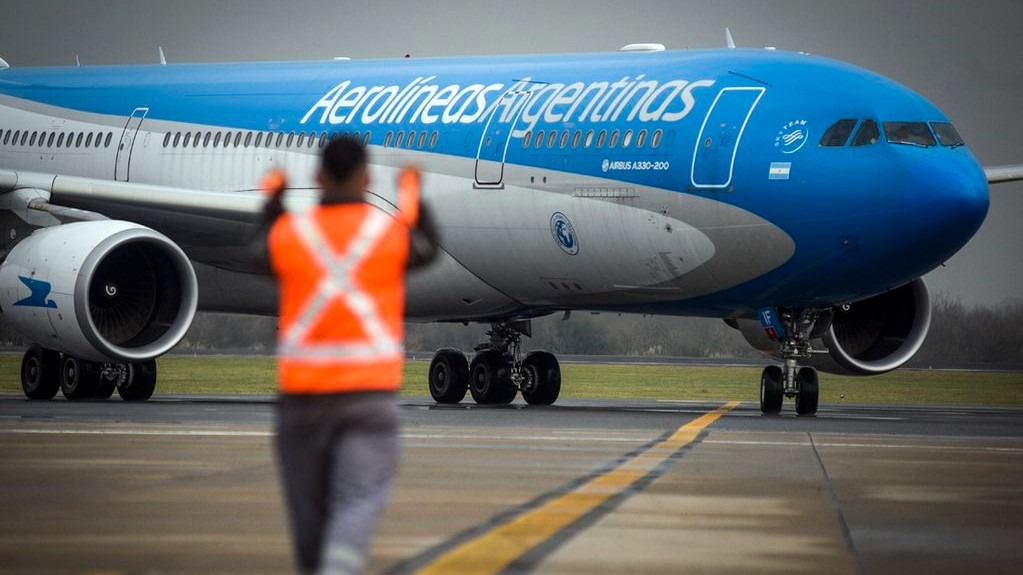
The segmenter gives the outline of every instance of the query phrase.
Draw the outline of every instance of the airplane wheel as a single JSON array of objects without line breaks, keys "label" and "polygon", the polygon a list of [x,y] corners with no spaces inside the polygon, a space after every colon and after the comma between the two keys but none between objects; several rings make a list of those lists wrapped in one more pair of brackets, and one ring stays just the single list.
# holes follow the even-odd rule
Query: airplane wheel
[{"label": "airplane wheel", "polygon": [[445,348],[437,351],[430,365],[428,380],[430,394],[437,403],[446,404],[458,404],[464,397],[468,389],[469,377],[468,363],[464,354],[458,350],[450,348]]},{"label": "airplane wheel", "polygon": [[145,362],[128,364],[128,376],[126,382],[117,388],[120,396],[124,401],[146,401],[151,397],[155,389],[157,378],[157,369],[155,360],[150,360]]},{"label": "airplane wheel", "polygon": [[815,415],[818,409],[819,391],[819,381],[818,372],[813,367],[802,367],[797,374],[797,378],[798,392],[795,399],[795,405],[797,413],[802,416],[811,416]]},{"label": "airplane wheel", "polygon": [[504,354],[496,350],[486,350],[476,354],[471,363],[469,389],[474,400],[479,404],[503,404],[510,403],[515,397],[517,390],[512,383],[510,366]]},{"label": "airplane wheel", "polygon": [[65,355],[61,363],[60,376],[60,388],[66,399],[71,400],[93,399],[98,397],[100,390],[100,372],[98,364],[88,361]]},{"label": "airplane wheel", "polygon": [[782,369],[778,366],[766,366],[762,372],[760,400],[761,410],[764,415],[777,415],[781,410],[784,396],[782,378],[783,380]]},{"label": "airplane wheel", "polygon": [[60,388],[60,356],[58,352],[45,349],[35,344],[24,354],[21,369],[21,381],[24,394],[27,398],[35,400],[48,400],[53,398]]},{"label": "airplane wheel", "polygon": [[522,388],[522,396],[529,405],[550,405],[554,403],[559,395],[561,387],[561,377],[560,366],[555,356],[549,352],[537,351],[528,354],[522,364],[522,373],[524,377],[524,382]]}]

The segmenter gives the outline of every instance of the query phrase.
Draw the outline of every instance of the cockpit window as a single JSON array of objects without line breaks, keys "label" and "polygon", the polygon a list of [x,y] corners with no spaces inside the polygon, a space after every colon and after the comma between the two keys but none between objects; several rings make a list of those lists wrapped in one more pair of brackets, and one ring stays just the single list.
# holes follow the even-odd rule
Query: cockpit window
[{"label": "cockpit window", "polygon": [[935,146],[936,142],[933,135],[925,122],[884,122],[884,130],[888,142],[895,144],[904,144],[925,147]]},{"label": "cockpit window", "polygon": [[857,122],[857,119],[842,119],[837,122],[827,129],[821,139],[819,145],[822,147],[840,147],[844,146]]},{"label": "cockpit window", "polygon": [[880,139],[880,132],[877,124],[874,120],[868,119],[863,121],[852,142],[852,146],[863,146],[875,144]]},{"label": "cockpit window", "polygon": [[938,140],[943,146],[950,147],[957,147],[965,144],[959,133],[951,123],[943,122],[932,122],[931,125]]}]

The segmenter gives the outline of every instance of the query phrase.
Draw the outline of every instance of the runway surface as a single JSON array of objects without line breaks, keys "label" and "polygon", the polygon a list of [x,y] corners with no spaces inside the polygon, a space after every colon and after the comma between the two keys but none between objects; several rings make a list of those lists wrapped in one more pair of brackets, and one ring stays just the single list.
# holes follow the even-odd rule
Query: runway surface
[{"label": "runway surface", "polygon": [[[456,406],[440,408],[424,397],[402,399],[404,454],[398,485],[374,541],[370,568],[372,573],[557,573],[561,574],[686,573],[1018,573],[1023,549],[1023,409],[896,406],[824,405],[816,418],[795,418],[789,404],[781,417],[765,417],[750,403],[563,400],[553,408]],[[0,395],[0,573],[146,574],[153,573],[290,573],[291,560],[272,450],[272,398],[214,397],[160,397],[146,404],[45,402],[30,402],[17,395]]]}]

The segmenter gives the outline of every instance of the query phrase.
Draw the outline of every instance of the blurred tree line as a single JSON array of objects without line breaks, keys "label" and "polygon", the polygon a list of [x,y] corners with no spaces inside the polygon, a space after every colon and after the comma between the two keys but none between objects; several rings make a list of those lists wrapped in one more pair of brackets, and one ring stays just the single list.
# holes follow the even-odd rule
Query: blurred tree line
[{"label": "blurred tree line", "polygon": [[[533,337],[524,341],[524,349],[545,349],[559,354],[741,358],[754,358],[760,355],[745,342],[740,333],[717,319],[630,315],[606,313],[573,312],[567,321],[559,314],[533,320]],[[1011,300],[996,306],[965,305],[955,296],[941,293],[933,295],[933,313],[931,329],[925,344],[915,359],[915,363],[1023,363],[1023,300]],[[224,314],[200,313],[176,351],[188,353],[247,353],[266,354],[273,353],[277,318]],[[422,324],[408,323],[406,327],[406,350],[427,359],[439,347],[453,347],[469,352],[478,343],[484,341],[488,324]],[[0,346],[21,348],[25,342],[6,325],[0,324]]]}]

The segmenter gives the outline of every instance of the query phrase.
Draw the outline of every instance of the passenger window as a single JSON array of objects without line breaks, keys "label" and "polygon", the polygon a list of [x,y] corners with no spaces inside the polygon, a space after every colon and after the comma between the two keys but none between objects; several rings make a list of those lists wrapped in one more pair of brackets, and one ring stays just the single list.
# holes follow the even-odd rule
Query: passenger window
[{"label": "passenger window", "polygon": [[320,137],[319,144],[318,144],[320,148],[324,148],[325,147],[328,140],[328,134],[327,132],[323,132]]},{"label": "passenger window", "polygon": [[363,137],[363,144],[364,146],[368,146],[370,144],[372,133],[371,131],[366,131]]},{"label": "passenger window", "polygon": [[827,129],[823,135],[819,143],[819,147],[844,147],[857,122],[857,119],[843,119],[838,121]]},{"label": "passenger window", "polygon": [[15,131],[11,142],[13,146],[14,145],[17,145],[19,136],[20,136],[20,131]]},{"label": "passenger window", "polygon": [[39,132],[32,132],[29,142],[30,147],[31,146],[35,146],[36,140],[38,133]]},{"label": "passenger window", "polygon": [[47,143],[47,147],[53,147],[53,144],[56,137],[56,133],[54,132],[55,133],[50,133]]},{"label": "passenger window", "polygon": [[22,133],[20,144],[22,146],[26,145],[27,138],[29,134],[28,135],[27,129],[26,131]]},{"label": "passenger window", "polygon": [[930,147],[936,145],[934,137],[927,125],[923,122],[884,122],[883,124],[886,138],[889,143],[911,145],[921,147]]},{"label": "passenger window", "polygon": [[527,130],[522,140],[522,147],[524,148],[528,148],[530,144],[532,136],[532,132]]},{"label": "passenger window", "polygon": [[46,136],[47,138],[46,132],[41,132],[40,131],[39,136],[37,143],[39,147],[43,147],[45,146]]},{"label": "passenger window", "polygon": [[608,147],[610,148],[614,148],[617,146],[619,138],[619,130],[616,129],[612,131],[609,142]]},{"label": "passenger window", "polygon": [[537,148],[541,147],[544,141],[545,133],[543,130],[539,130],[536,135],[535,146]]},{"label": "passenger window", "polygon": [[253,137],[253,133],[248,131],[245,135],[244,141],[243,143],[246,148],[250,147],[252,143]]},{"label": "passenger window", "polygon": [[436,145],[438,142],[439,135],[438,131],[433,131],[431,134],[429,142],[429,148],[433,149]]},{"label": "passenger window", "polygon": [[880,139],[880,133],[876,122],[872,119],[868,119],[863,121],[856,133],[851,145],[855,147],[871,145],[875,144]]},{"label": "passenger window", "polygon": [[[76,137],[75,148],[81,147],[81,146],[84,134],[85,133],[78,133]],[[166,137],[165,140],[166,142]]]},{"label": "passenger window", "polygon": [[643,129],[638,133],[636,141],[636,148],[642,148],[646,142],[647,134],[647,130]]},{"label": "passenger window", "polygon": [[949,147],[957,147],[965,144],[959,133],[951,123],[943,122],[932,122],[931,126],[940,143],[944,146]]},{"label": "passenger window", "polygon": [[64,142],[65,134],[61,133],[58,138],[56,146],[58,148],[62,147]]},{"label": "passenger window", "polygon": [[191,141],[192,132],[186,132],[184,136],[183,143],[183,147],[184,147],[188,148]]},{"label": "passenger window", "polygon": [[584,148],[590,148],[593,143],[594,137],[594,130],[591,129],[587,131],[584,143]]},{"label": "passenger window", "polygon": [[196,132],[193,138],[193,147],[197,147],[196,148],[200,145],[202,137],[202,133],[200,132]]},{"label": "passenger window", "polygon": [[96,132],[95,134],[94,147],[99,148],[101,145],[103,135],[102,132]]},{"label": "passenger window", "polygon": [[284,139],[284,133],[282,132],[277,134],[276,143],[276,147],[278,148],[282,147],[282,146]]},{"label": "passenger window", "polygon": [[582,134],[581,130],[576,130],[574,133],[571,144],[571,146],[573,149],[577,148],[580,142]]},{"label": "passenger window", "polygon": [[69,132],[65,141],[65,147],[70,148],[72,145],[75,135],[75,133],[71,132],[70,134]]},{"label": "passenger window", "polygon": [[406,147],[410,148],[414,147],[417,134],[415,131],[410,131],[408,135],[407,144],[406,142]]},{"label": "passenger window", "polygon": [[254,146],[258,148],[263,146],[262,145],[264,134],[263,132],[257,132],[255,137]]},{"label": "passenger window", "polygon": [[598,133],[596,144],[596,148],[603,148],[607,135],[606,130],[602,130]]},{"label": "passenger window", "polygon": [[84,146],[84,147],[88,148],[91,146],[93,139],[93,133],[89,133],[87,136]]},{"label": "passenger window", "polygon": [[426,140],[427,133],[424,129],[424,131],[420,133],[418,142],[417,147],[421,149],[424,147]]},{"label": "passenger window", "polygon": [[203,140],[203,148],[208,147],[212,137],[212,133],[210,132],[206,132],[204,137]]},{"label": "passenger window", "polygon": [[655,148],[659,147],[663,134],[662,130],[658,129],[653,132],[651,139],[651,148]]},{"label": "passenger window", "polygon": [[553,148],[555,144],[557,137],[557,132],[553,129],[549,134],[547,142],[547,148]]},{"label": "passenger window", "polygon": [[3,142],[5,146],[8,144],[11,137],[11,132],[12,131],[8,130],[4,133],[4,138]]},{"label": "passenger window", "polygon": [[567,146],[568,142],[569,135],[569,131],[565,129],[562,133],[559,144],[559,147],[563,149]]},{"label": "passenger window", "polygon": [[392,140],[393,136],[393,132],[389,130],[385,136],[384,147],[390,147]]},{"label": "passenger window", "polygon": [[[175,134],[173,140],[173,147],[177,148],[179,144],[181,139],[181,133],[179,132]],[[91,140],[91,136],[90,134],[90,138]]]},{"label": "passenger window", "polygon": [[165,137],[163,141],[163,148],[167,148],[170,143],[171,137],[172,139],[172,134],[168,132],[168,133],[165,134]]},{"label": "passenger window", "polygon": [[297,138],[296,147],[302,147],[305,142],[306,135],[304,132],[300,132]]},{"label": "passenger window", "polygon": [[290,132],[287,137],[285,147],[292,147],[296,137],[296,133],[294,132]]},{"label": "passenger window", "polygon": [[395,143],[395,147],[399,148],[402,147],[404,139],[404,131],[399,131],[396,138]]},{"label": "passenger window", "polygon": [[623,137],[622,143],[622,147],[625,148],[629,147],[632,141],[633,135],[633,130],[627,130]]},{"label": "passenger window", "polygon": [[237,148],[241,145],[242,137],[243,136],[242,132],[239,132],[235,133],[235,134],[233,146]]},{"label": "passenger window", "polygon": [[216,148],[220,146],[221,140],[223,135],[221,132],[217,132],[214,136],[213,142],[212,144],[214,148]]}]

